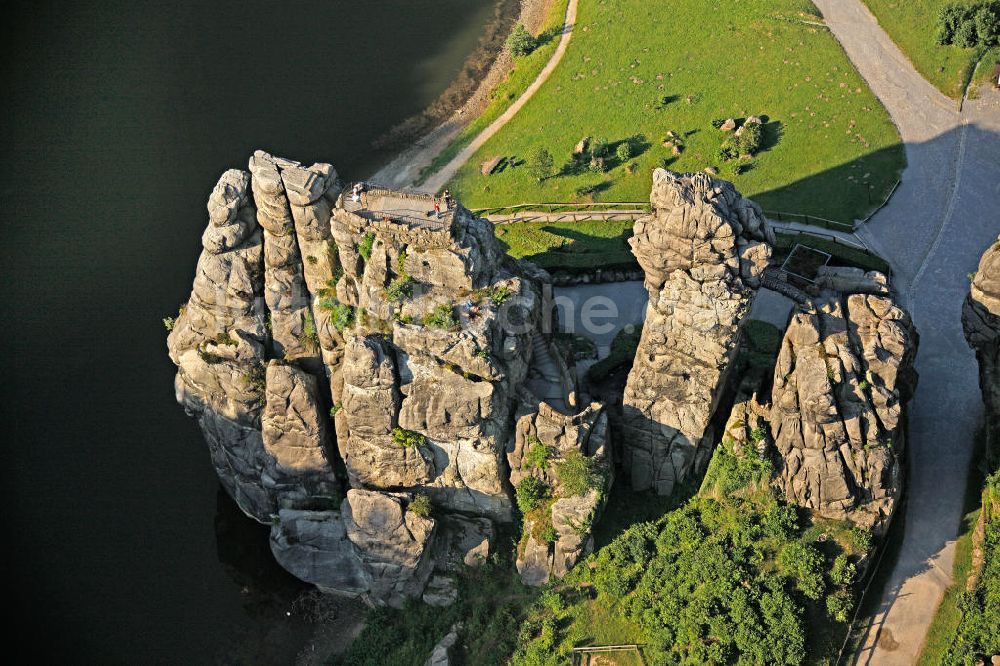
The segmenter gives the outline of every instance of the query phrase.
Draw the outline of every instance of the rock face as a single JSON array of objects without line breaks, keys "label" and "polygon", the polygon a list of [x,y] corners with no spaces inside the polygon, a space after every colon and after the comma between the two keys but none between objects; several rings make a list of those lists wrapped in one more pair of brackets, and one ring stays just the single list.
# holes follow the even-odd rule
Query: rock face
[{"label": "rock face", "polygon": [[[601,403],[594,403],[577,415],[563,415],[542,402],[536,411],[526,413],[518,419],[512,449],[508,454],[511,470],[511,482],[516,487],[529,477],[537,479],[548,489],[549,497],[524,517],[524,531],[518,550],[517,567],[523,581],[529,585],[540,585],[548,581],[550,576],[561,577],[582,558],[594,550],[591,528],[603,508],[611,478],[608,426],[608,420]],[[565,470],[571,466],[584,473],[583,484],[578,479],[574,488]]]},{"label": "rock face", "polygon": [[966,338],[976,354],[980,369],[980,383],[986,410],[987,459],[993,469],[1000,456],[1000,238],[984,253],[963,307],[963,326]]},{"label": "rock face", "polygon": [[786,332],[775,368],[770,427],[780,462],[777,474],[788,499],[828,517],[847,518],[867,526],[880,526],[892,513],[902,488],[900,457],[905,447],[903,409],[916,387],[916,374],[913,365],[919,339],[908,314],[884,296],[857,294],[829,298],[817,305],[817,313],[796,313]]},{"label": "rock face", "polygon": [[742,319],[747,310],[770,254],[764,217],[758,205],[742,197],[729,182],[715,180],[706,174],[676,174],[659,169],[654,172],[651,199],[653,214],[636,221],[630,245],[645,273],[645,284],[650,296],[642,335],[623,398],[623,466],[630,472],[633,489],[655,488],[659,494],[670,494],[676,484],[707,465],[715,437],[710,424],[725,389]]},{"label": "rock face", "polygon": [[489,224],[458,206],[434,217],[430,198],[373,189],[364,208],[343,200],[336,172],[327,164],[307,166],[257,151],[249,161],[249,172],[231,170],[222,175],[208,202],[209,220],[191,296],[172,326],[167,349],[178,370],[175,383],[178,402],[199,422],[222,485],[246,514],[272,527],[271,549],[279,562],[298,577],[329,591],[365,597],[373,603],[399,605],[410,597],[441,605],[453,602],[458,594],[451,576],[459,564],[475,565],[489,555],[494,539],[494,522],[512,519],[505,451],[513,432],[515,403],[527,372],[544,305],[541,283],[549,277],[504,255]]},{"label": "rock face", "polygon": [[[539,286],[502,254],[489,222],[475,218],[459,206],[440,219],[410,221],[372,220],[340,207],[334,211],[333,230],[345,271],[336,288],[337,301],[355,311],[355,323],[343,333],[347,340],[343,361],[333,376],[334,401],[341,407],[336,416],[339,448],[353,486],[390,489],[424,489],[438,507],[510,521],[511,502],[504,488],[503,452],[512,424],[515,390],[525,379],[531,354],[531,336],[541,317],[542,298]],[[409,294],[392,301],[394,284]],[[400,443],[406,435],[416,444]]]}]

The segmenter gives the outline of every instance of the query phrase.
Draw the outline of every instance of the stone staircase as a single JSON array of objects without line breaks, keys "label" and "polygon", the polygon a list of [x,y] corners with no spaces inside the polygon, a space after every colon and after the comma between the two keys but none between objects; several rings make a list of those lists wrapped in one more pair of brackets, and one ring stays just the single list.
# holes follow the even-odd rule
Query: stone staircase
[{"label": "stone staircase", "polygon": [[558,410],[565,412],[568,408],[568,403],[565,386],[565,381],[559,365],[553,356],[549,344],[541,334],[534,332],[532,336],[532,357],[527,386],[534,395]]}]

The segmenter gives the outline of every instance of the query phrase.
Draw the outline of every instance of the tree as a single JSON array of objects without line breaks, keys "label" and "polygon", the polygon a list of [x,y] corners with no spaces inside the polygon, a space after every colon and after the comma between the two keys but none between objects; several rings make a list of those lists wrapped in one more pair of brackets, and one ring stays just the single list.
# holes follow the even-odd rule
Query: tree
[{"label": "tree", "polygon": [[533,176],[540,182],[541,182],[552,174],[553,166],[553,159],[548,150],[543,147],[538,147],[532,154],[529,163],[529,167]]},{"label": "tree", "polygon": [[518,23],[512,30],[505,43],[505,48],[510,55],[514,57],[522,57],[527,55],[534,51],[537,46],[537,39],[533,36],[530,33],[522,23]]}]

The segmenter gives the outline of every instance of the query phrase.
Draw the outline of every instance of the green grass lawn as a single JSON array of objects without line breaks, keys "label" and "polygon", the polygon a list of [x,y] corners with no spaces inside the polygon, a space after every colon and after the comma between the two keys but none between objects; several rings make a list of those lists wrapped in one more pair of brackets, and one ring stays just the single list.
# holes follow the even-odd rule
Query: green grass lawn
[{"label": "green grass lawn", "polygon": [[576,222],[518,222],[496,226],[496,233],[505,251],[519,259],[527,259],[547,270],[588,271],[598,267],[610,269],[637,268],[637,263],[626,240],[632,235],[633,220],[617,221],[593,220]]},{"label": "green grass lawn", "polygon": [[564,23],[568,0],[553,0],[542,28],[543,43],[530,54],[515,61],[514,66],[503,81],[496,86],[490,95],[491,101],[481,114],[464,127],[457,137],[422,171],[418,184],[437,171],[445,165],[510,106],[537,77],[556,49],[559,39],[559,31]]},{"label": "green grass lawn", "polygon": [[[673,0],[656,4],[642,0],[581,0],[573,39],[561,64],[530,102],[464,166],[451,185],[468,207],[479,208],[531,201],[648,201],[651,170],[662,165],[676,171],[696,171],[712,165],[767,210],[802,213],[846,221],[861,217],[892,187],[905,160],[896,128],[829,32],[821,26],[814,6],[806,0]],[[557,170],[568,161],[574,145],[586,135],[617,143],[641,134],[636,155],[620,164],[611,159],[609,172],[556,176],[539,183],[524,165],[483,177],[478,166],[490,156],[503,155],[525,159],[540,146],[552,153]],[[753,115],[767,115],[762,152],[737,175],[733,163],[721,163],[718,153],[725,134],[710,124],[716,119]],[[662,143],[671,130],[680,136],[683,150],[677,157]]]},{"label": "green grass lawn", "polygon": [[929,81],[949,97],[960,99],[978,58],[978,49],[965,49],[954,46],[940,46],[936,44],[936,22],[941,8],[954,0],[862,0],[876,17],[883,28],[913,63],[916,69]]}]

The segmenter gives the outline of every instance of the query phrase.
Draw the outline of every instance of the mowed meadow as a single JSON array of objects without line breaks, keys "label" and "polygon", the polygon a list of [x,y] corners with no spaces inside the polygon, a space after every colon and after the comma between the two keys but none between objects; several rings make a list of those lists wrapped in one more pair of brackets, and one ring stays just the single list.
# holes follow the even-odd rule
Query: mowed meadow
[{"label": "mowed meadow", "polygon": [[[459,172],[450,186],[467,206],[475,208],[527,202],[636,202],[648,200],[651,170],[661,166],[677,171],[698,171],[711,166],[768,210],[813,215],[846,222],[863,217],[892,189],[905,162],[899,136],[889,117],[827,29],[812,3],[802,0],[581,0],[573,38],[561,64],[542,88]],[[723,161],[718,153],[726,134],[713,126],[713,120],[765,116],[762,149],[750,160]],[[570,165],[574,146],[586,136],[613,144],[629,141],[632,154],[625,160],[613,155],[602,172]],[[554,157],[553,175],[539,182],[527,160],[542,147]],[[517,164],[492,175],[481,175],[480,164],[499,155]]]}]

